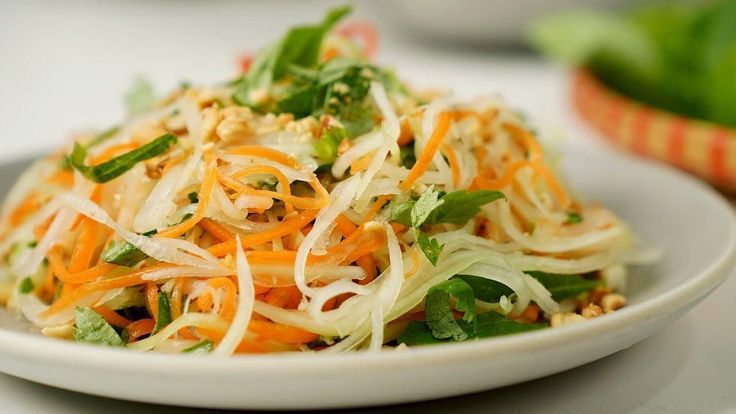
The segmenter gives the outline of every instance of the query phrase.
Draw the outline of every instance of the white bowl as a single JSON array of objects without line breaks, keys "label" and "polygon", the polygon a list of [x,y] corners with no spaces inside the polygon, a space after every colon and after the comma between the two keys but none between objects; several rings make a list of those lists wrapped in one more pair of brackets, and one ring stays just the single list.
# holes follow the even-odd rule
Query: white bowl
[{"label": "white bowl", "polygon": [[[671,168],[604,152],[567,151],[564,168],[573,186],[590,199],[603,202],[629,222],[637,234],[666,250],[664,258],[656,267],[635,269],[627,294],[632,304],[618,312],[576,325],[466,343],[433,346],[374,354],[356,353],[344,356],[282,355],[223,358],[150,354],[81,345],[42,337],[27,331],[27,325],[15,321],[6,311],[0,312],[0,371],[43,384],[96,395],[145,402],[213,408],[253,409],[339,408],[409,402],[457,395],[518,383],[576,367],[634,345],[684,314],[728,277],[736,259],[736,222],[731,207],[715,192],[702,183]],[[17,172],[17,165],[0,166],[0,186]]]}]

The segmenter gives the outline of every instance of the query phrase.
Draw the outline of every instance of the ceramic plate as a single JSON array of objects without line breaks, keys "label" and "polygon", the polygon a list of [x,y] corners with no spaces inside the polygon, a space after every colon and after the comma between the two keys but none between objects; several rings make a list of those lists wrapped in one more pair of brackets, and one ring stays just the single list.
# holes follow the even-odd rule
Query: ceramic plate
[{"label": "ceramic plate", "polygon": [[[220,358],[135,353],[128,351],[93,347],[45,338],[32,332],[4,311],[0,312],[0,372],[65,389],[114,398],[184,406],[243,409],[342,408],[419,401],[474,392],[530,380],[579,366],[634,345],[685,313],[720,284],[733,268],[736,252],[736,222],[730,206],[706,185],[672,169],[614,154],[566,150],[564,170],[574,188],[587,199],[602,202],[624,218],[643,239],[664,249],[664,259],[656,266],[633,270],[627,292],[631,305],[617,312],[577,325],[467,343],[434,346],[374,354],[352,354],[343,356],[285,355]],[[18,172],[20,164],[0,165],[0,191],[7,191],[7,184]]]}]

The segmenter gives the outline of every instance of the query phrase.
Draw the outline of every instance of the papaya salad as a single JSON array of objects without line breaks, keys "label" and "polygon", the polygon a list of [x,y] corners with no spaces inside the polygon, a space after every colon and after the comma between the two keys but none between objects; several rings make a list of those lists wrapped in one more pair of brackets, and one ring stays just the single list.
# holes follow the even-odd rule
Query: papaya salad
[{"label": "papaya salad", "polygon": [[554,163],[523,118],[496,97],[464,102],[450,96],[412,90],[387,69],[372,62],[376,34],[367,24],[337,25],[350,10],[341,8],[330,11],[322,22],[291,28],[281,39],[244,61],[242,76],[215,86],[182,85],[164,98],[156,98],[148,84],[140,83],[127,97],[129,118],[107,131],[79,134],[58,152],[34,163],[19,179],[2,206],[0,226],[0,299],[46,336],[133,350],[221,355],[301,351],[333,354],[359,350],[376,351],[425,344],[466,341],[564,325],[594,318],[622,307],[627,299],[621,295],[634,241],[623,222],[602,206],[575,201],[555,170]]}]

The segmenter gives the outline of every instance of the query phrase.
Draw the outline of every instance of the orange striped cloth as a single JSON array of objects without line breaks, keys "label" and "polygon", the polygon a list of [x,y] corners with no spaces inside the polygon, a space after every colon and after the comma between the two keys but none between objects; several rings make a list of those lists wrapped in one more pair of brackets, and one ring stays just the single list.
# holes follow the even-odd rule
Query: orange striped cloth
[{"label": "orange striped cloth", "polygon": [[641,104],[617,93],[608,88],[586,71],[582,70],[574,72],[572,84],[572,98],[575,109],[585,121],[599,131],[608,141],[625,150],[647,157],[667,162],[698,176],[725,190],[736,191],[736,131],[719,125],[678,115]]}]

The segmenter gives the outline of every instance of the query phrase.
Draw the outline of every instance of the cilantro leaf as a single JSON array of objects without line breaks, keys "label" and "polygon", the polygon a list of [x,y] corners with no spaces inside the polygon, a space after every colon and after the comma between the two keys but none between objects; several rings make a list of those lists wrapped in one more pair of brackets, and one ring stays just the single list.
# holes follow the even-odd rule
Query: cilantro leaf
[{"label": "cilantro leaf", "polygon": [[155,334],[172,322],[171,309],[169,300],[167,295],[163,292],[159,292],[157,299],[157,313],[156,322],[151,334]]},{"label": "cilantro leaf", "polygon": [[463,320],[470,323],[474,322],[476,315],[474,290],[461,279],[451,279],[433,286],[429,291],[425,300],[425,311],[427,324],[430,328],[434,337],[440,339],[452,338],[457,341],[461,341],[466,339],[470,336],[458,324],[455,320],[450,301],[451,296],[456,299],[456,310],[464,312]]},{"label": "cilantro leaf", "polygon": [[444,244],[440,245],[436,238],[430,238],[425,234],[415,229],[415,233],[417,242],[420,248],[424,254],[433,266],[436,266],[437,263],[442,251],[444,248]]},{"label": "cilantro leaf", "polygon": [[391,220],[404,225],[408,226],[412,226],[411,219],[411,212],[414,206],[415,201],[411,200],[400,202],[395,202],[391,203]]},{"label": "cilantro leaf", "polygon": [[84,175],[88,179],[98,183],[105,183],[120,176],[134,167],[139,162],[144,161],[162,154],[166,152],[169,148],[177,142],[177,138],[173,134],[167,133],[140,147],[101,164],[93,166],[86,166],[84,163],[87,156],[87,150],[79,144],[75,143],[73,151],[70,157],[70,162],[73,167]]},{"label": "cilantro leaf", "polygon": [[73,333],[74,341],[98,345],[104,345],[116,347],[122,347],[124,344],[121,338],[111,325],[110,325],[96,312],[88,307],[77,307],[75,311],[75,327]]},{"label": "cilantro leaf", "polygon": [[190,347],[183,350],[182,353],[196,354],[209,353],[214,349],[214,345],[212,341],[208,340],[204,340]]},{"label": "cilantro leaf", "polygon": [[590,280],[578,275],[553,274],[535,271],[529,271],[524,273],[526,273],[538,280],[552,294],[552,298],[557,301],[576,296],[581,293],[589,291],[601,286],[601,281],[597,280]]},{"label": "cilantro leaf", "polygon": [[466,223],[480,212],[480,207],[484,205],[499,199],[505,199],[505,195],[502,192],[493,190],[482,190],[472,191],[460,190],[445,194],[440,198],[441,203],[436,206],[428,217],[426,221],[429,224],[448,223],[462,225]]}]

